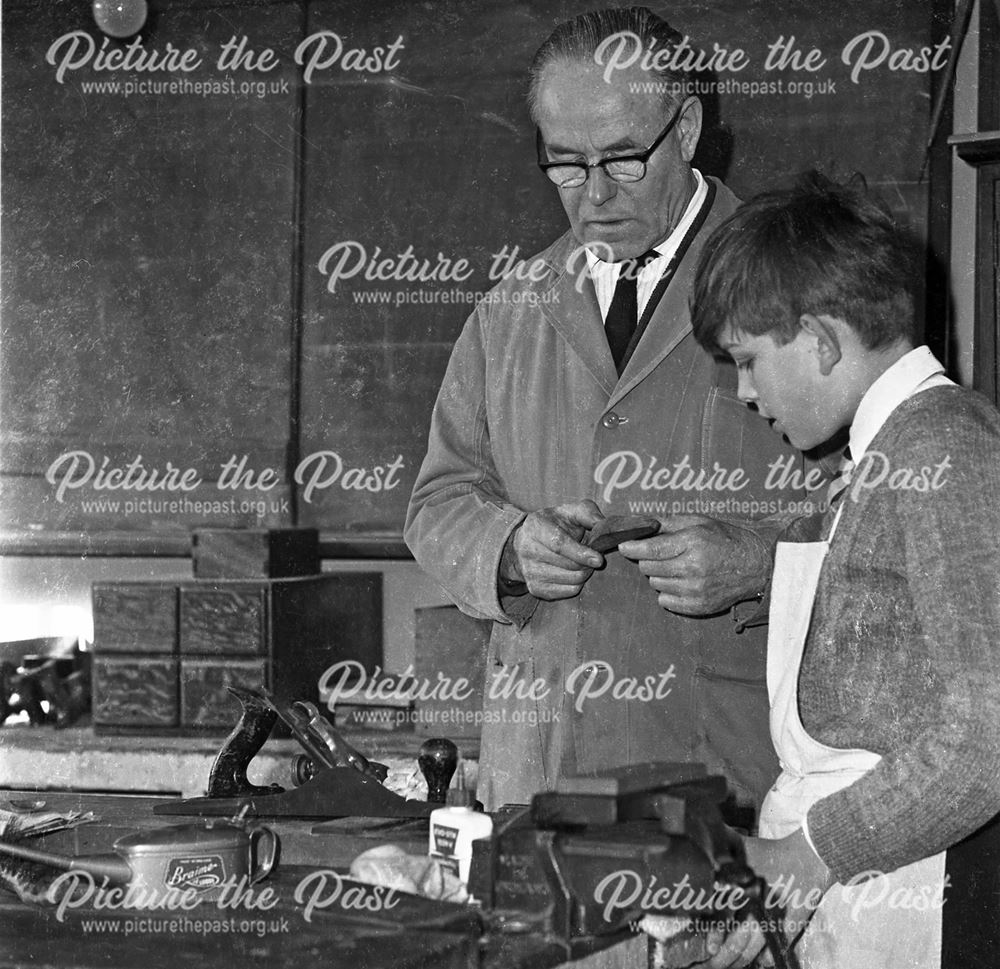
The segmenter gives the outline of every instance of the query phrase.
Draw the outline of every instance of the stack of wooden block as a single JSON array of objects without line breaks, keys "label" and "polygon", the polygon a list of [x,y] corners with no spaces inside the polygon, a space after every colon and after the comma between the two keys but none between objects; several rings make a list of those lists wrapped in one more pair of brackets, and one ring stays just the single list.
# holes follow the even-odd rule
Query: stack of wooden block
[{"label": "stack of wooden block", "polygon": [[226,687],[265,688],[286,699],[319,701],[318,685],[324,671],[335,663],[353,659],[370,671],[382,662],[382,589],[380,573],[321,574],[317,532],[309,529],[243,530],[203,529],[193,533],[194,579],[170,582],[96,582],[92,589],[94,620],[94,726],[100,732],[223,731],[235,725],[241,709]]}]

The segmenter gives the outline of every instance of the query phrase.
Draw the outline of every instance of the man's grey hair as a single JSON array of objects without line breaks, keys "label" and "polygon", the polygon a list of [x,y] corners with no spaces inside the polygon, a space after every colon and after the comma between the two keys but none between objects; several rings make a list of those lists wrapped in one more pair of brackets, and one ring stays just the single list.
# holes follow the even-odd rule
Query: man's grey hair
[{"label": "man's grey hair", "polygon": [[[531,120],[537,124],[538,96],[544,70],[556,61],[583,61],[594,60],[602,43],[619,36],[629,37],[635,54],[639,43],[643,53],[652,50],[657,53],[682,43],[683,36],[664,20],[645,7],[630,7],[600,10],[584,14],[558,25],[536,53],[530,66],[527,99]],[[689,78],[684,71],[650,69],[651,79],[662,83],[662,96],[668,109],[673,109],[682,101],[688,88]],[[661,62],[669,61],[669,55],[660,53]]]}]

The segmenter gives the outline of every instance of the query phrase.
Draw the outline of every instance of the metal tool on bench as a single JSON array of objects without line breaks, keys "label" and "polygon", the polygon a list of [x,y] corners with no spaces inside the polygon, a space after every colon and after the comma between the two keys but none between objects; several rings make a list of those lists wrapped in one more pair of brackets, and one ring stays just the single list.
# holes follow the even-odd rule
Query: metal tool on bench
[{"label": "metal tool on bench", "polygon": [[80,650],[76,637],[43,637],[33,639],[0,643],[0,725],[12,714],[25,713],[31,725],[51,724],[58,728],[68,727],[87,711],[90,705],[90,655]]},{"label": "metal tool on bench", "polygon": [[[163,803],[153,808],[156,814],[228,815],[245,808],[255,817],[339,818],[344,817],[408,818],[425,817],[440,804],[434,801],[406,800],[382,786],[389,770],[385,765],[370,761],[352,746],[323,717],[313,703],[304,701],[286,702],[265,691],[229,687],[230,692],[242,702],[242,717],[224,744],[210,771],[207,796]],[[249,782],[246,771],[280,719],[306,752],[293,762],[293,779],[298,785],[287,791],[279,785],[259,786]],[[450,770],[444,784],[445,789],[456,767],[457,751],[452,744]]]},{"label": "metal tool on bench", "polygon": [[[709,777],[701,764],[644,764],[592,776],[564,778],[554,791],[534,796],[531,806],[498,818],[493,839],[475,843],[469,891],[491,911],[492,926],[497,931],[542,933],[566,946],[569,958],[575,945],[591,937],[631,932],[644,915],[659,915],[691,920],[662,949],[663,967],[685,967],[708,958],[708,927],[723,920],[733,925],[752,914],[765,929],[775,923],[775,912],[764,913],[764,885],[746,864],[742,841],[722,820],[720,805],[727,793],[724,777]],[[775,931],[765,933],[776,967],[789,967],[789,957]]]}]

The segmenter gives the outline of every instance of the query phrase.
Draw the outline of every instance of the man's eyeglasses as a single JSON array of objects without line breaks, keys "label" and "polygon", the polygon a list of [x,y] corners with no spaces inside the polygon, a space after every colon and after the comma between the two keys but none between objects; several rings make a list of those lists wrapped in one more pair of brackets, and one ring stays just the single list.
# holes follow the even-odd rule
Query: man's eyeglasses
[{"label": "man's eyeglasses", "polygon": [[536,128],[536,145],[538,157],[538,166],[557,187],[567,189],[581,186],[586,182],[591,168],[600,168],[611,179],[617,182],[626,183],[639,181],[645,176],[647,163],[651,156],[674,127],[684,108],[682,103],[665,127],[649,147],[642,151],[632,154],[615,156],[601,160],[593,164],[582,162],[546,162],[546,151],[540,130]]}]

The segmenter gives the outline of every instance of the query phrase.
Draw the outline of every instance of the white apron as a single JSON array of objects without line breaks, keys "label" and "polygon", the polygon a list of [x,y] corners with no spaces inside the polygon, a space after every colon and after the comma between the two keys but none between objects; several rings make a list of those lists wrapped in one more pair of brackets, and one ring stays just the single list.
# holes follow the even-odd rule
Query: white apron
[{"label": "white apron", "polygon": [[[877,764],[881,755],[862,749],[836,749],[815,741],[804,729],[798,713],[798,683],[801,663],[820,573],[844,505],[840,506],[829,539],[815,543],[778,543],[772,583],[767,662],[771,734],[783,770],[765,798],[761,811],[760,833],[763,838],[783,838],[800,828],[811,804],[851,784]],[[796,947],[801,969],[939,969],[940,961],[945,852],[849,888],[837,885],[828,890]]]}]

